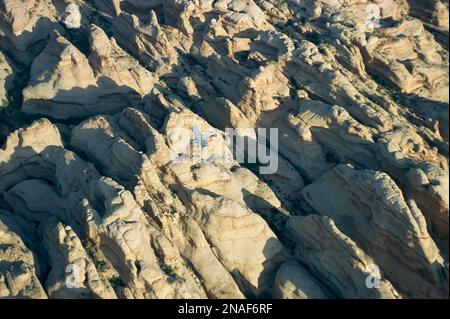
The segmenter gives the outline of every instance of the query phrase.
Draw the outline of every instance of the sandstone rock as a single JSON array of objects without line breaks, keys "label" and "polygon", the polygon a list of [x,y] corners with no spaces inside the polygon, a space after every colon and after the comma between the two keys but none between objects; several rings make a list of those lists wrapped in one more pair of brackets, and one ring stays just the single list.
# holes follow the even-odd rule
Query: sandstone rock
[{"label": "sandstone rock", "polygon": [[378,147],[378,155],[384,169],[393,177],[397,177],[404,189],[407,196],[412,197],[427,219],[429,224],[436,232],[438,237],[442,238],[447,241],[449,231],[448,222],[449,214],[448,209],[449,205],[448,192],[448,162],[435,149],[431,150],[425,147],[422,139],[411,130],[400,130],[386,134],[379,142]]},{"label": "sandstone rock", "polygon": [[81,15],[80,10],[77,4],[73,3],[69,3],[66,8],[65,11],[66,16],[65,16],[63,21],[67,28],[72,29],[79,29],[81,26]]},{"label": "sandstone rock", "polygon": [[37,276],[35,266],[36,264],[34,255],[24,244],[19,234],[16,232],[18,227],[12,219],[0,212],[0,237],[1,245],[0,254],[1,258],[0,267],[0,296],[3,298],[34,298],[43,299],[47,297]]},{"label": "sandstone rock", "polygon": [[[320,214],[332,218],[343,233],[351,238],[365,251],[374,258],[375,262],[400,293],[408,297],[428,297],[441,298],[447,294],[447,287],[445,281],[448,276],[443,259],[438,250],[434,241],[429,235],[424,217],[413,201],[405,201],[399,188],[386,174],[373,171],[358,171],[348,166],[340,165],[324,175],[316,182],[304,188],[302,192],[303,198],[307,204]],[[409,263],[405,264],[399,260],[399,256],[408,256]],[[328,201],[320,200],[327,195]],[[419,268],[422,275],[418,276]]]},{"label": "sandstone rock", "polygon": [[[196,298],[205,297],[203,293],[183,264],[177,266],[174,274],[166,274],[158,264],[158,258],[152,247],[151,238],[157,235],[159,231],[151,227],[145,219],[143,213],[134,200],[133,196],[110,179],[102,178],[91,165],[85,163],[75,155],[62,148],[58,131],[47,121],[36,122],[27,130],[16,132],[6,143],[13,148],[2,151],[1,158],[21,156],[21,160],[14,162],[14,166],[2,166],[1,175],[2,185],[7,186],[27,178],[38,177],[54,181],[60,196],[65,197],[66,211],[75,211],[75,214],[65,214],[66,222],[82,233],[92,241],[98,244],[108,260],[118,272],[122,281],[126,283],[125,287],[117,288],[121,293],[140,298],[192,297]],[[37,142],[33,133],[40,130],[37,136],[47,136],[45,141],[51,142],[54,138],[54,145],[36,144],[34,149],[27,149],[29,143]],[[29,206],[37,207],[28,195]],[[34,167],[29,173],[26,168]],[[55,178],[55,176],[62,176],[61,180]],[[186,276],[180,281],[180,275]]]},{"label": "sandstone rock", "polygon": [[[78,118],[99,112],[113,113],[123,108],[129,103],[135,102],[142,96],[149,92],[153,82],[151,74],[143,68],[134,60],[126,55],[124,51],[118,47],[114,40],[110,40],[98,26],[90,25],[90,52],[89,59],[65,38],[58,34],[53,36],[42,53],[34,60],[31,71],[31,80],[23,92],[24,98],[23,111],[32,114],[44,114],[59,119]],[[47,81],[42,81],[42,77],[47,78]]]},{"label": "sandstone rock", "polygon": [[71,228],[53,220],[46,225],[44,238],[46,247],[50,257],[51,271],[47,279],[46,284],[49,297],[54,298],[68,298],[72,299],[83,298],[104,298],[108,299],[117,298],[109,283],[105,283],[101,280],[94,264],[87,255],[80,240]]},{"label": "sandstone rock", "polygon": [[[0,2],[0,145],[0,208],[7,249],[0,235],[0,259],[9,261],[0,265],[0,295],[6,297],[109,298],[448,298],[448,173],[449,169],[448,72],[448,0],[377,0],[93,0],[5,0]],[[67,288],[66,263],[80,269],[82,288]],[[259,153],[251,153],[256,142]]]},{"label": "sandstone rock", "polygon": [[8,90],[12,89],[13,74],[13,70],[10,63],[7,58],[6,58],[2,52],[0,52],[0,109],[7,106],[8,104],[8,94],[7,96]]},{"label": "sandstone rock", "polygon": [[449,14],[448,2],[440,0],[433,0],[423,1],[409,0],[408,2],[411,15],[415,16],[419,18],[440,28],[448,30]]},{"label": "sandstone rock", "polygon": [[[310,269],[330,290],[336,297],[353,299],[358,298],[382,298],[395,299],[400,297],[389,281],[375,274],[371,273],[371,267],[374,262],[371,257],[367,256],[353,241],[339,230],[331,218],[314,215],[310,215],[305,217],[294,217],[289,220],[287,224],[287,230],[297,245],[296,248],[296,253],[300,261]],[[367,286],[367,280],[372,274],[379,280],[376,287]]]},{"label": "sandstone rock", "polygon": [[275,281],[275,288],[274,297],[281,299],[327,299],[329,296],[320,285],[303,267],[298,264],[292,262],[283,264],[278,271]]},{"label": "sandstone rock", "polygon": [[435,100],[446,102],[448,103],[449,98],[448,93],[448,70],[442,67],[443,61],[440,52],[443,49],[436,43],[431,35],[425,31],[423,25],[417,20],[405,20],[395,27],[379,30],[367,39],[367,45],[362,49],[368,69],[377,74],[398,87],[401,92],[409,94],[414,94]]},{"label": "sandstone rock", "polygon": [[261,217],[253,213],[237,202],[221,197],[213,197],[194,192],[191,199],[194,207],[195,218],[204,232],[206,237],[215,249],[219,258],[227,270],[231,272],[238,283],[246,292],[258,296],[263,296],[268,293],[274,279],[273,274],[277,266],[283,258],[283,246]]},{"label": "sandstone rock", "polygon": [[25,219],[33,223],[38,223],[44,221],[51,215],[64,217],[64,199],[57,194],[51,184],[39,179],[29,179],[15,185],[4,194],[4,198],[7,203]]},{"label": "sandstone rock", "polygon": [[[191,220],[182,214],[183,209],[178,199],[174,199],[169,190],[151,176],[158,171],[146,156],[136,150],[140,148],[127,133],[122,131],[119,125],[126,129],[131,128],[125,125],[132,115],[136,118],[139,113],[130,109],[124,111],[117,125],[112,117],[97,117],[89,120],[74,129],[72,133],[72,144],[102,164],[109,174],[126,183],[135,176],[139,176],[142,181],[142,188],[147,194],[140,192],[138,198],[144,196],[143,201],[147,201],[151,207],[151,212],[167,226],[170,232],[178,232],[182,229],[190,229],[194,234],[187,233],[188,236],[194,236],[203,242],[200,227],[205,234],[207,241],[211,242],[211,236],[218,236],[219,228],[208,227],[205,231],[200,221],[194,218],[199,224],[200,228]],[[184,193],[179,195],[185,205],[192,209],[196,207],[191,201],[192,192],[200,190],[218,194],[237,201],[234,205],[250,212],[246,204],[268,218],[272,218],[271,208],[260,204],[263,200],[273,203],[273,207],[280,207],[280,203],[267,186],[257,180],[255,176],[249,172],[242,169],[236,169],[229,171],[232,165],[228,164],[213,164],[215,160],[210,157],[208,149],[216,150],[220,147],[225,148],[225,141],[218,136],[211,136],[208,140],[208,146],[204,147],[202,155],[206,159],[210,158],[213,163],[201,163],[201,158],[194,158],[192,162],[173,162],[165,171],[174,177],[172,188]],[[166,127],[167,144],[176,152],[185,150],[186,146],[174,139],[174,130],[178,128],[188,128],[192,131],[192,125],[197,125],[200,130],[207,132],[208,124],[188,112],[183,112],[169,117]],[[260,271],[270,272],[264,266],[261,270],[255,268],[257,264],[262,263],[258,254],[253,262],[252,271],[238,268],[245,280],[251,283],[241,285],[247,293],[258,294],[267,289],[267,283],[262,284],[263,279],[257,280]],[[236,265],[226,260],[232,257],[236,252],[236,248],[222,252],[224,256],[217,256],[228,271],[234,274]],[[212,280],[206,269],[200,268],[205,262],[199,258],[192,263],[198,269],[197,273],[208,275],[204,280],[205,284],[212,285]],[[271,240],[279,244],[275,239],[261,237],[261,245],[251,249],[261,253],[265,250],[264,243]],[[151,139],[154,133],[149,126],[146,133],[142,128],[139,134],[149,134],[137,140]],[[151,203],[159,198],[153,198],[156,191],[165,204],[160,203],[158,208],[154,207]],[[248,223],[254,223],[256,228],[267,227],[262,219],[251,222],[250,214]],[[103,157],[115,149],[118,149],[116,158]],[[239,296],[232,284],[227,283],[235,292],[224,292]],[[186,239],[174,239],[187,250],[183,243]],[[191,255],[200,253],[195,248],[194,252],[186,251]],[[205,215],[211,208],[201,208]],[[90,134],[91,130],[96,130],[95,138]],[[207,258],[214,260],[213,256],[206,254]],[[281,245],[278,250],[275,255],[281,252]],[[224,281],[230,281],[224,274]],[[141,116],[141,120],[146,121],[145,116]],[[184,139],[189,144],[192,139]],[[268,255],[268,261],[274,256]],[[135,131],[131,136],[137,136]],[[253,257],[248,256],[250,262]],[[124,157],[130,158],[124,161]]]},{"label": "sandstone rock", "polygon": [[[156,14],[152,11],[147,21],[123,11],[114,21],[114,31],[115,37],[119,42],[123,46],[132,52],[137,56],[140,61],[154,70],[162,67],[167,68],[167,64],[172,65],[177,63],[178,59],[178,54],[175,48],[175,44],[167,38],[170,33],[160,26]],[[179,43],[177,47],[182,47]]]},{"label": "sandstone rock", "polygon": [[49,1],[23,0],[5,0],[0,4],[1,8],[0,21],[0,47],[9,50],[16,59],[24,63],[29,64],[42,48],[42,42],[55,30],[61,30],[60,26],[56,23],[57,15],[55,8]]}]

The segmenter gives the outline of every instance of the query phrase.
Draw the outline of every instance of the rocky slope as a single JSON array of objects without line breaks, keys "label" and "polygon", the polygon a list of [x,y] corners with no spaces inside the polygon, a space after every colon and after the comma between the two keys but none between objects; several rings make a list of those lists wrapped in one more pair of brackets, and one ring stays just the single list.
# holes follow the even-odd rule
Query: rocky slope
[{"label": "rocky slope", "polygon": [[[0,0],[0,297],[25,298],[449,298],[449,176],[449,108],[448,0],[150,0]],[[277,141],[259,146],[265,154],[277,153],[277,169],[269,174],[262,173],[267,166],[261,161],[242,161],[227,148],[229,128],[239,136],[255,140],[264,137],[264,129],[278,129]],[[183,160],[187,148],[201,154]],[[227,160],[216,159],[221,151]]]}]

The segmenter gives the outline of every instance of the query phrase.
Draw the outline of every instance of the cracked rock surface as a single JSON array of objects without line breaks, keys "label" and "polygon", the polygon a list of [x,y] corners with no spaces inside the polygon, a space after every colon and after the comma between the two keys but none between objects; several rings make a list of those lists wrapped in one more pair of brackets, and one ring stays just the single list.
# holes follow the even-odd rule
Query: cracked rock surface
[{"label": "cracked rock surface", "polygon": [[[449,105],[448,0],[163,0],[0,0],[0,298],[174,298],[193,299],[216,298],[274,298],[289,299],[360,298],[368,299],[449,298]],[[236,151],[228,149],[230,129],[237,139],[248,139]],[[258,159],[239,154],[251,150],[251,142],[258,143]],[[266,173],[273,162],[263,160],[276,153],[276,170]]]}]

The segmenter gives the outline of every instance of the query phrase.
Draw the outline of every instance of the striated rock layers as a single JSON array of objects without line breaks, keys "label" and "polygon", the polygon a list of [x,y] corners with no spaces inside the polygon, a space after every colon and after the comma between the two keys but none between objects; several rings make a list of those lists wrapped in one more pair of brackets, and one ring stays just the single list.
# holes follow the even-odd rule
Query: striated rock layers
[{"label": "striated rock layers", "polygon": [[65,1],[3,0],[0,5],[0,298],[198,298],[368,299],[449,298],[449,201],[448,38],[448,1],[379,0],[375,1],[273,0],[180,0],[150,1],[124,0]]}]

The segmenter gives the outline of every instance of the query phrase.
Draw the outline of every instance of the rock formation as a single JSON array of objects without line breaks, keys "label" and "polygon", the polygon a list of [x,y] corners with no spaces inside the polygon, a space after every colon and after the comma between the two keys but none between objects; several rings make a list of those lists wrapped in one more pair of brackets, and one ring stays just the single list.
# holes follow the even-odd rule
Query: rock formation
[{"label": "rock formation", "polygon": [[360,298],[369,299],[448,298],[449,218],[448,1],[382,0],[201,0],[76,0],[5,0],[0,2],[0,298],[149,298],[274,298],[291,299]]},{"label": "rock formation", "polygon": [[8,217],[7,212],[2,211],[0,217],[0,236],[2,244],[1,249],[1,255],[2,257],[0,271],[0,296],[4,298],[6,297],[23,298],[27,297],[40,299],[47,297],[45,292],[36,274],[35,257],[32,252],[26,247],[19,234],[15,232],[16,228],[18,232],[18,226]]},{"label": "rock formation", "polygon": [[341,233],[333,221],[327,217],[322,217],[315,215],[311,215],[304,217],[292,217],[287,224],[287,230],[297,245],[296,252],[300,261],[304,264],[322,279],[336,297],[353,299],[362,298],[398,298],[399,294],[395,290],[390,282],[379,277],[378,287],[371,289],[367,289],[366,282],[371,273],[371,265],[374,265],[372,259],[368,256],[348,237]]},{"label": "rock formation", "polygon": [[2,52],[0,52],[0,108],[6,107],[8,104],[8,97],[7,92],[12,89],[12,84],[13,70],[11,65],[8,59],[6,58]]}]

